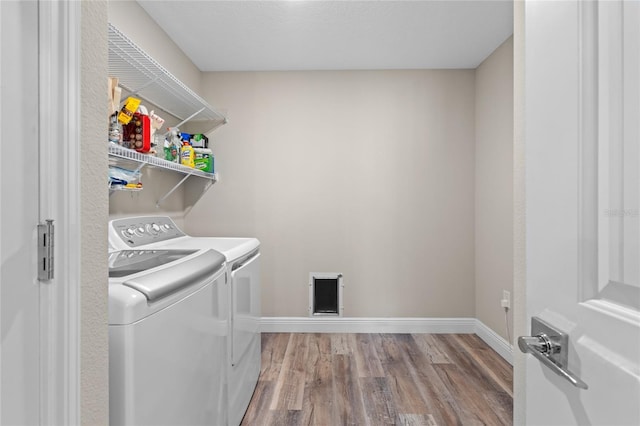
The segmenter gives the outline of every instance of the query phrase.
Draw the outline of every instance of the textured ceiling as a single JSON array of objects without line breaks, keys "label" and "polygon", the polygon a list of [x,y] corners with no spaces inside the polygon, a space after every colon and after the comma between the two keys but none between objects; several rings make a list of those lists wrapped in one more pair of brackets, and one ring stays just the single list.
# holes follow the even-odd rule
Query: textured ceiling
[{"label": "textured ceiling", "polygon": [[475,68],[497,47],[513,33],[513,6],[511,0],[491,1],[478,0],[472,1],[317,1],[198,1],[138,0],[138,2],[202,71],[311,70],[413,69],[430,68]]}]

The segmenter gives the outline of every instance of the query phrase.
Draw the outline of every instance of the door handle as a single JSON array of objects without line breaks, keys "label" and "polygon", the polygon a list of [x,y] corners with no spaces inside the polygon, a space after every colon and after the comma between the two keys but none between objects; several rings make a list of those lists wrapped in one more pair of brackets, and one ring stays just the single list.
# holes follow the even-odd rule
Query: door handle
[{"label": "door handle", "polygon": [[576,387],[583,389],[588,389],[588,385],[567,368],[568,360],[568,335],[558,330],[538,317],[532,317],[532,321],[531,328],[533,336],[520,336],[518,339],[518,346],[523,353],[530,353],[555,373],[567,380]]}]

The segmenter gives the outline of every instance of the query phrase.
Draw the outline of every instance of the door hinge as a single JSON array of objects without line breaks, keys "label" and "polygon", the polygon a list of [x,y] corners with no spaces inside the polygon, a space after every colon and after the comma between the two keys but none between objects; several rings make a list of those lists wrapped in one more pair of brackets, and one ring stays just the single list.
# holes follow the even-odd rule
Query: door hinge
[{"label": "door hinge", "polygon": [[54,278],[54,229],[53,220],[46,220],[46,224],[38,224],[38,279],[42,281],[47,281]]}]

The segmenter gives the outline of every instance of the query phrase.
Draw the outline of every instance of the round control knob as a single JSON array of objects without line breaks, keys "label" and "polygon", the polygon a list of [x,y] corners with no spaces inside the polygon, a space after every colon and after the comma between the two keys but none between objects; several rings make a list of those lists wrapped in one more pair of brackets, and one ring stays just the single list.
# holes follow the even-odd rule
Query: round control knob
[{"label": "round control knob", "polygon": [[154,223],[146,225],[146,228],[149,233],[153,235],[157,235],[159,233],[160,229],[158,225]]},{"label": "round control knob", "polygon": [[141,226],[136,229],[135,229],[134,233],[138,236],[143,236],[145,232],[145,231],[144,227]]},{"label": "round control knob", "polygon": [[128,239],[134,236],[135,232],[135,228],[133,226],[122,231],[122,235],[127,239]]}]

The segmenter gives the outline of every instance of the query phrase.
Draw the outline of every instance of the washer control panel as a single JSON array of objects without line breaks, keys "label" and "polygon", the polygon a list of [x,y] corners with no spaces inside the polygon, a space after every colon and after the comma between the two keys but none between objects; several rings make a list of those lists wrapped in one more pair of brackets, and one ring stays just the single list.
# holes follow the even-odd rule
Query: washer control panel
[{"label": "washer control panel", "polygon": [[181,237],[186,235],[177,227],[171,218],[164,216],[146,216],[144,217],[135,217],[112,220],[109,224],[109,239],[110,245],[116,248],[121,247],[123,243],[130,247],[137,247],[149,244]]}]

